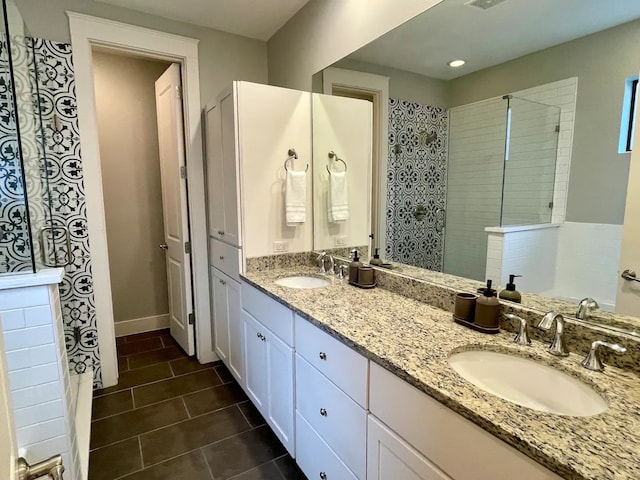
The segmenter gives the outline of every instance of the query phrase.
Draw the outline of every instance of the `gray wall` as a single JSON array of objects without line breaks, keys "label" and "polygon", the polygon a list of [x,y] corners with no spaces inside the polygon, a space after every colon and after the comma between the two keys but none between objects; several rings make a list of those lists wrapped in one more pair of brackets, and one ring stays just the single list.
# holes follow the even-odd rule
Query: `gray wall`
[{"label": "gray wall", "polygon": [[68,43],[70,41],[68,21],[65,11],[72,11],[193,38],[200,40],[199,46],[200,80],[201,101],[203,106],[214,99],[218,94],[234,80],[243,80],[263,83],[267,83],[267,46],[264,42],[146,14],[89,0],[19,0],[19,9],[32,36]]},{"label": "gray wall", "polygon": [[113,297],[114,318],[115,322],[159,315],[168,314],[168,300],[165,255],[157,246],[164,241],[163,220],[155,97],[155,80],[169,67],[167,63],[94,52],[94,80],[96,96],[96,107],[100,149],[111,284]]},{"label": "gray wall", "polygon": [[450,81],[450,106],[456,106],[574,76],[578,76],[578,87],[574,135],[566,220],[576,222],[616,224],[622,224],[626,197],[630,154],[617,154],[620,129],[620,123],[625,79],[638,73],[640,66],[640,21],[635,21],[588,36]]}]

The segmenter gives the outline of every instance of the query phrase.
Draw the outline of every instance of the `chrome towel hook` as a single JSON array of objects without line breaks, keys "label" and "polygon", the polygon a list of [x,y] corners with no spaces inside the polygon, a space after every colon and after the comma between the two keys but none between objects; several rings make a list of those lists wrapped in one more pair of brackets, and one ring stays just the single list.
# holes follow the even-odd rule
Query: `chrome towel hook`
[{"label": "chrome towel hook", "polygon": [[[336,162],[341,162],[344,166],[344,172],[348,171],[347,170],[347,165],[345,161],[338,157],[336,153],[334,151],[330,151],[328,154],[329,159],[335,159]],[[329,165],[326,165],[327,172],[330,174],[332,173],[329,167]]]},{"label": "chrome towel hook", "polygon": [[[286,159],[284,163],[284,167],[285,171],[289,172],[288,166],[288,162],[291,160],[295,160],[299,158],[297,153],[295,149],[294,148],[290,148],[287,153],[288,154],[288,158]],[[308,162],[306,165],[305,172],[307,172],[309,167],[309,166]]]}]

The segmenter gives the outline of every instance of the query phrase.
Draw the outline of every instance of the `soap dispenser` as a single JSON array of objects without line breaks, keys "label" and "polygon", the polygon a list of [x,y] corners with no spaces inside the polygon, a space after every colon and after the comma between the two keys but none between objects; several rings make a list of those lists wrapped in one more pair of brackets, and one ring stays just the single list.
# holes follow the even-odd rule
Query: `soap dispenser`
[{"label": "soap dispenser", "polygon": [[500,299],[506,300],[518,303],[521,303],[521,293],[517,291],[514,281],[515,277],[522,277],[520,275],[509,274],[509,281],[506,285],[506,289],[502,290],[499,295]]},{"label": "soap dispenser", "polygon": [[475,324],[486,329],[499,329],[500,302],[496,296],[497,292],[492,287],[492,280],[488,279],[485,288],[479,289],[481,294],[476,301],[475,318]]},{"label": "soap dispenser", "polygon": [[378,249],[376,246],[375,251],[373,258],[370,261],[370,265],[375,266],[379,266],[383,263],[379,255],[379,247]]},{"label": "soap dispenser", "polygon": [[363,266],[363,264],[359,258],[359,253],[357,249],[352,250],[353,255],[353,259],[349,266],[349,283],[358,284],[358,276],[359,268]]}]

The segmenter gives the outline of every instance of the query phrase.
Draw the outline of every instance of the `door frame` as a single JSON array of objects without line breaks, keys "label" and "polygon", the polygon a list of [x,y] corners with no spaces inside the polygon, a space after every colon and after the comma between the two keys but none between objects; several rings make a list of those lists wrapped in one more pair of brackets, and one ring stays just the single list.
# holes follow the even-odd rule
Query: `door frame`
[{"label": "door frame", "polygon": [[[82,163],[84,178],[93,279],[110,279],[101,168],[93,78],[92,47],[177,63],[181,64],[185,135],[185,149],[189,190],[188,205],[192,247],[192,270],[194,301],[194,311],[196,315],[196,355],[201,363],[213,361],[216,357],[211,347],[211,337],[207,237],[204,159],[202,141],[198,49],[199,40],[68,11],[75,74]],[[118,373],[111,286],[109,281],[94,281],[94,294],[103,387],[117,384]]]},{"label": "door frame", "polygon": [[[323,70],[323,94],[333,95],[334,88],[341,91],[351,92],[355,94],[365,94],[373,97],[374,106],[373,111],[373,128],[377,130],[378,136],[372,152],[375,158],[377,169],[371,168],[372,183],[376,182],[375,189],[371,193],[371,206],[377,209],[377,227],[373,233],[376,237],[370,247],[379,246],[382,257],[386,257],[386,219],[387,197],[388,137],[389,77],[369,73],[330,67]],[[377,178],[373,175],[377,172]],[[377,103],[378,109],[374,108]],[[370,255],[374,255],[371,250]]]}]

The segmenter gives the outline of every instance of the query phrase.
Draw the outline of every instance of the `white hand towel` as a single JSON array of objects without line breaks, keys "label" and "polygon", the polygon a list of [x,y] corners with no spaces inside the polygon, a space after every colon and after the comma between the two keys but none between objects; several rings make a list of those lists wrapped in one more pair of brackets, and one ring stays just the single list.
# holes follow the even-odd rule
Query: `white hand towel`
[{"label": "white hand towel", "polygon": [[341,172],[333,172],[329,175],[328,216],[329,223],[337,223],[346,221],[349,217],[349,212],[348,195],[346,171]]},{"label": "white hand towel", "polygon": [[296,171],[288,170],[286,176],[285,205],[286,221],[288,225],[300,224],[306,222],[306,202],[307,198],[306,185],[306,171]]}]

